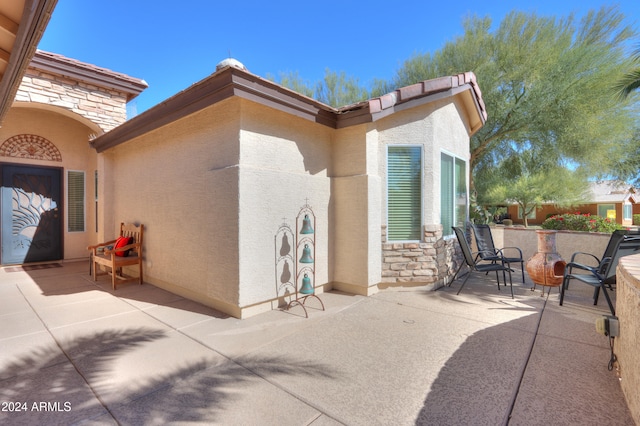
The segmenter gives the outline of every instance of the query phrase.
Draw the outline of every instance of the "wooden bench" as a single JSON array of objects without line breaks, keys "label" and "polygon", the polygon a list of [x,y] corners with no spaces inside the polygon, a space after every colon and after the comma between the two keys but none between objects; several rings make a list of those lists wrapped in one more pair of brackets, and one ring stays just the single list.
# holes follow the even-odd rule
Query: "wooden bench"
[{"label": "wooden bench", "polygon": [[[112,275],[112,286],[115,291],[118,283],[137,281],[141,284],[143,283],[142,247],[143,241],[144,225],[126,224],[121,222],[119,238],[88,247],[91,252],[92,274],[95,282],[98,276],[108,274]],[[126,266],[131,266],[138,265],[139,273],[137,277],[128,277],[124,276],[122,268]],[[99,265],[101,265],[107,269],[105,272]]]}]

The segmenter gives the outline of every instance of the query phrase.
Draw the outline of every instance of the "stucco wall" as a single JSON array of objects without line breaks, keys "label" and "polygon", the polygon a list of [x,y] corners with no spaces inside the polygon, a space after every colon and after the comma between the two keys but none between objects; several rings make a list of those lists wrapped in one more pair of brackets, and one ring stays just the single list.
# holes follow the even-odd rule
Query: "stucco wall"
[{"label": "stucco wall", "polygon": [[239,165],[240,103],[230,99],[119,146],[102,155],[101,186],[105,193],[105,240],[115,236],[120,222],[137,222],[145,225],[144,255],[145,280],[227,312],[238,304],[239,202],[238,194],[239,178]]},{"label": "stucco wall", "polygon": [[334,138],[331,166],[332,183],[331,188],[331,239],[332,279],[334,288],[357,294],[369,295],[378,290],[376,286],[381,280],[381,251],[379,233],[382,222],[380,197],[382,181],[378,174],[378,159],[379,133],[373,124],[356,126],[336,131]]},{"label": "stucco wall", "polygon": [[[382,280],[382,248],[380,233],[386,218],[385,166],[387,144],[422,143],[424,147],[425,217],[437,224],[425,223],[425,231],[439,224],[439,182],[440,149],[468,159],[468,135],[455,103],[442,101],[402,111],[376,122],[337,130],[240,98],[231,98],[105,152],[100,157],[106,203],[104,222],[113,236],[121,220],[145,223],[145,280],[239,317],[244,317],[272,308],[279,303],[275,234],[284,221],[295,230],[298,212],[307,202],[316,216],[314,264],[316,287],[336,288],[358,294],[372,294]],[[435,250],[424,263],[430,265],[429,282],[443,282],[450,250],[442,240],[429,234],[426,251]]]},{"label": "stucco wall", "polygon": [[145,280],[237,316],[246,316],[271,307],[267,302],[277,300],[274,237],[284,218],[295,230],[295,217],[307,201],[317,217],[316,286],[329,284],[329,225],[330,181],[326,170],[330,162],[331,129],[300,119],[295,119],[246,100],[233,97],[190,116],[107,151],[104,155],[104,185],[113,187],[110,205],[111,215],[104,221],[112,223],[111,234],[115,234],[120,221],[145,223]]},{"label": "stucco wall", "polygon": [[[63,237],[64,241],[64,259],[88,258],[88,252],[86,248],[95,237],[95,198],[93,181],[96,168],[96,153],[88,145],[89,135],[93,130],[79,122],[65,115],[61,115],[52,110],[35,109],[26,107],[14,108],[10,109],[0,130],[0,144],[14,136],[22,134],[33,134],[44,138],[53,144],[60,151],[62,162],[50,161],[28,158],[0,157],[0,162],[49,167],[58,167],[63,169],[62,178],[64,201]],[[67,232],[67,213],[66,174],[69,170],[85,172],[85,197],[86,201],[85,218],[85,232]]]},{"label": "stucco wall", "polygon": [[[330,242],[329,235],[331,183],[327,173],[331,162],[331,129],[266,107],[243,99],[241,103],[242,125],[240,151],[240,173],[239,228],[240,252],[239,303],[249,314],[249,307],[277,298],[275,270],[275,252],[274,236],[284,220],[295,229],[297,215],[304,204],[308,203],[316,217],[315,237],[315,286],[324,286],[330,282],[329,270]],[[256,305],[255,310],[262,309]]]},{"label": "stucco wall", "polygon": [[[386,237],[386,228],[382,228],[382,276],[380,281],[388,285],[394,283],[425,283],[436,287],[445,283],[451,270],[452,249],[455,245],[447,243],[452,237],[441,237],[451,231],[442,229],[440,214],[441,210],[441,152],[467,160],[469,159],[469,134],[465,125],[463,112],[458,108],[455,100],[444,100],[395,114],[383,120],[378,124],[379,144],[377,148],[378,156],[378,167],[382,182],[386,182],[386,166],[387,146],[394,144],[423,144],[423,228],[424,238],[419,242],[406,242],[388,241]],[[386,226],[387,216],[387,192],[386,184],[382,184],[380,194],[382,223]]]},{"label": "stucco wall", "polygon": [[617,284],[616,311],[620,324],[620,335],[615,340],[614,350],[617,355],[619,371],[621,378],[621,386],[628,405],[636,424],[640,424],[640,399],[637,394],[640,387],[640,353],[638,349],[640,345],[640,255],[621,258],[617,273]]},{"label": "stucco wall", "polygon": [[[378,164],[380,177],[386,182],[386,155],[387,146],[393,144],[423,144],[423,197],[425,201],[423,207],[423,225],[440,224],[440,172],[441,152],[452,154],[465,160],[469,160],[469,136],[464,122],[454,101],[453,100],[435,102],[421,107],[397,113],[380,121],[378,125],[379,138],[378,155],[379,160]],[[382,215],[386,223],[386,184],[382,189]]]},{"label": "stucco wall", "polygon": [[[598,257],[602,255],[609,241],[611,234],[605,233],[572,232],[564,231],[559,231],[556,235],[556,244],[558,253],[562,258],[568,262],[573,254],[579,251],[596,254]],[[492,228],[492,236],[497,247],[519,247],[522,251],[525,262],[537,252],[537,241],[536,230],[531,228],[497,226]]]}]

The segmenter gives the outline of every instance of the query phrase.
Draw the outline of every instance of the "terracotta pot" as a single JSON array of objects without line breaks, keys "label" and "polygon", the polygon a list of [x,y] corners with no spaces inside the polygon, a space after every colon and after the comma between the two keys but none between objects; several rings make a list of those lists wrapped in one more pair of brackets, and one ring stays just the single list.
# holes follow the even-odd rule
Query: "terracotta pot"
[{"label": "terracotta pot", "polygon": [[531,280],[536,284],[546,286],[558,286],[562,283],[564,270],[566,266],[566,263],[557,252],[556,245],[556,230],[537,230],[538,244],[538,252],[527,261],[526,268]]}]

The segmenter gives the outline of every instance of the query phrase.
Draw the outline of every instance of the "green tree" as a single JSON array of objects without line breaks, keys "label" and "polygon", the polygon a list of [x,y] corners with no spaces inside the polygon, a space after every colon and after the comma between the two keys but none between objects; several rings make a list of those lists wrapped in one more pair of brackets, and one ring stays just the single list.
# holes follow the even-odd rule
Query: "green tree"
[{"label": "green tree", "polygon": [[[386,86],[379,83],[372,93],[378,93],[424,80],[472,70],[477,76],[489,117],[485,125],[471,139],[472,188],[477,189],[479,202],[492,190],[492,186],[526,177],[527,170],[535,170],[536,174],[548,174],[564,166],[580,167],[596,177],[612,173],[621,158],[629,152],[635,152],[639,142],[631,137],[636,113],[631,102],[620,102],[611,89],[612,83],[630,70],[631,62],[624,54],[624,47],[635,32],[625,24],[623,15],[614,7],[589,12],[578,22],[573,15],[562,19],[512,11],[494,30],[490,18],[469,17],[464,23],[464,34],[432,54],[418,54],[407,60],[397,73],[393,82]],[[536,165],[525,169],[509,159],[525,152],[531,152]]]},{"label": "green tree", "polygon": [[344,71],[337,73],[326,68],[323,80],[317,84],[315,94],[316,99],[326,104],[337,108],[343,106],[365,100],[369,98],[369,92],[365,88],[361,86],[358,79],[354,77],[348,77]]},{"label": "green tree", "polygon": [[312,97],[319,101],[336,108],[347,105],[363,101],[369,98],[369,92],[364,86],[360,85],[359,80],[354,77],[347,76],[344,71],[338,72],[332,71],[327,68],[323,79],[313,83],[303,79],[298,72],[280,72],[277,78],[272,75],[267,75],[267,79],[277,82],[283,86],[309,97]]},{"label": "green tree", "polygon": [[640,46],[633,54],[632,60],[639,65],[634,69],[625,74],[619,82],[615,87],[621,99],[625,99],[633,92],[640,88]]},{"label": "green tree", "polygon": [[552,203],[559,207],[570,207],[587,202],[584,176],[579,172],[570,170],[564,167],[556,166],[555,168],[545,171],[524,171],[513,181],[497,183],[491,187],[485,198],[488,201],[498,203],[506,202],[517,203],[523,216],[525,226],[529,226],[527,217],[543,204]]},{"label": "green tree", "polygon": [[281,85],[304,95],[308,97],[313,97],[314,93],[313,86],[309,81],[305,80],[301,77],[297,71],[293,72],[279,72],[277,78],[269,73],[266,77],[267,79],[272,81],[277,82]]}]

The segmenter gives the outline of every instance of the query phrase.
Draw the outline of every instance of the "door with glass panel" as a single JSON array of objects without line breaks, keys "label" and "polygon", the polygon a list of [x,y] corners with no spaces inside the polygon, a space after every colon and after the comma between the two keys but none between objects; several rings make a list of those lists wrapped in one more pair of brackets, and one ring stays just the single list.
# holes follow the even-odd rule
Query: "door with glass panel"
[{"label": "door with glass panel", "polygon": [[1,174],[0,187],[1,245],[0,264],[18,264],[62,259],[62,202],[61,169],[11,164],[0,164]]}]

